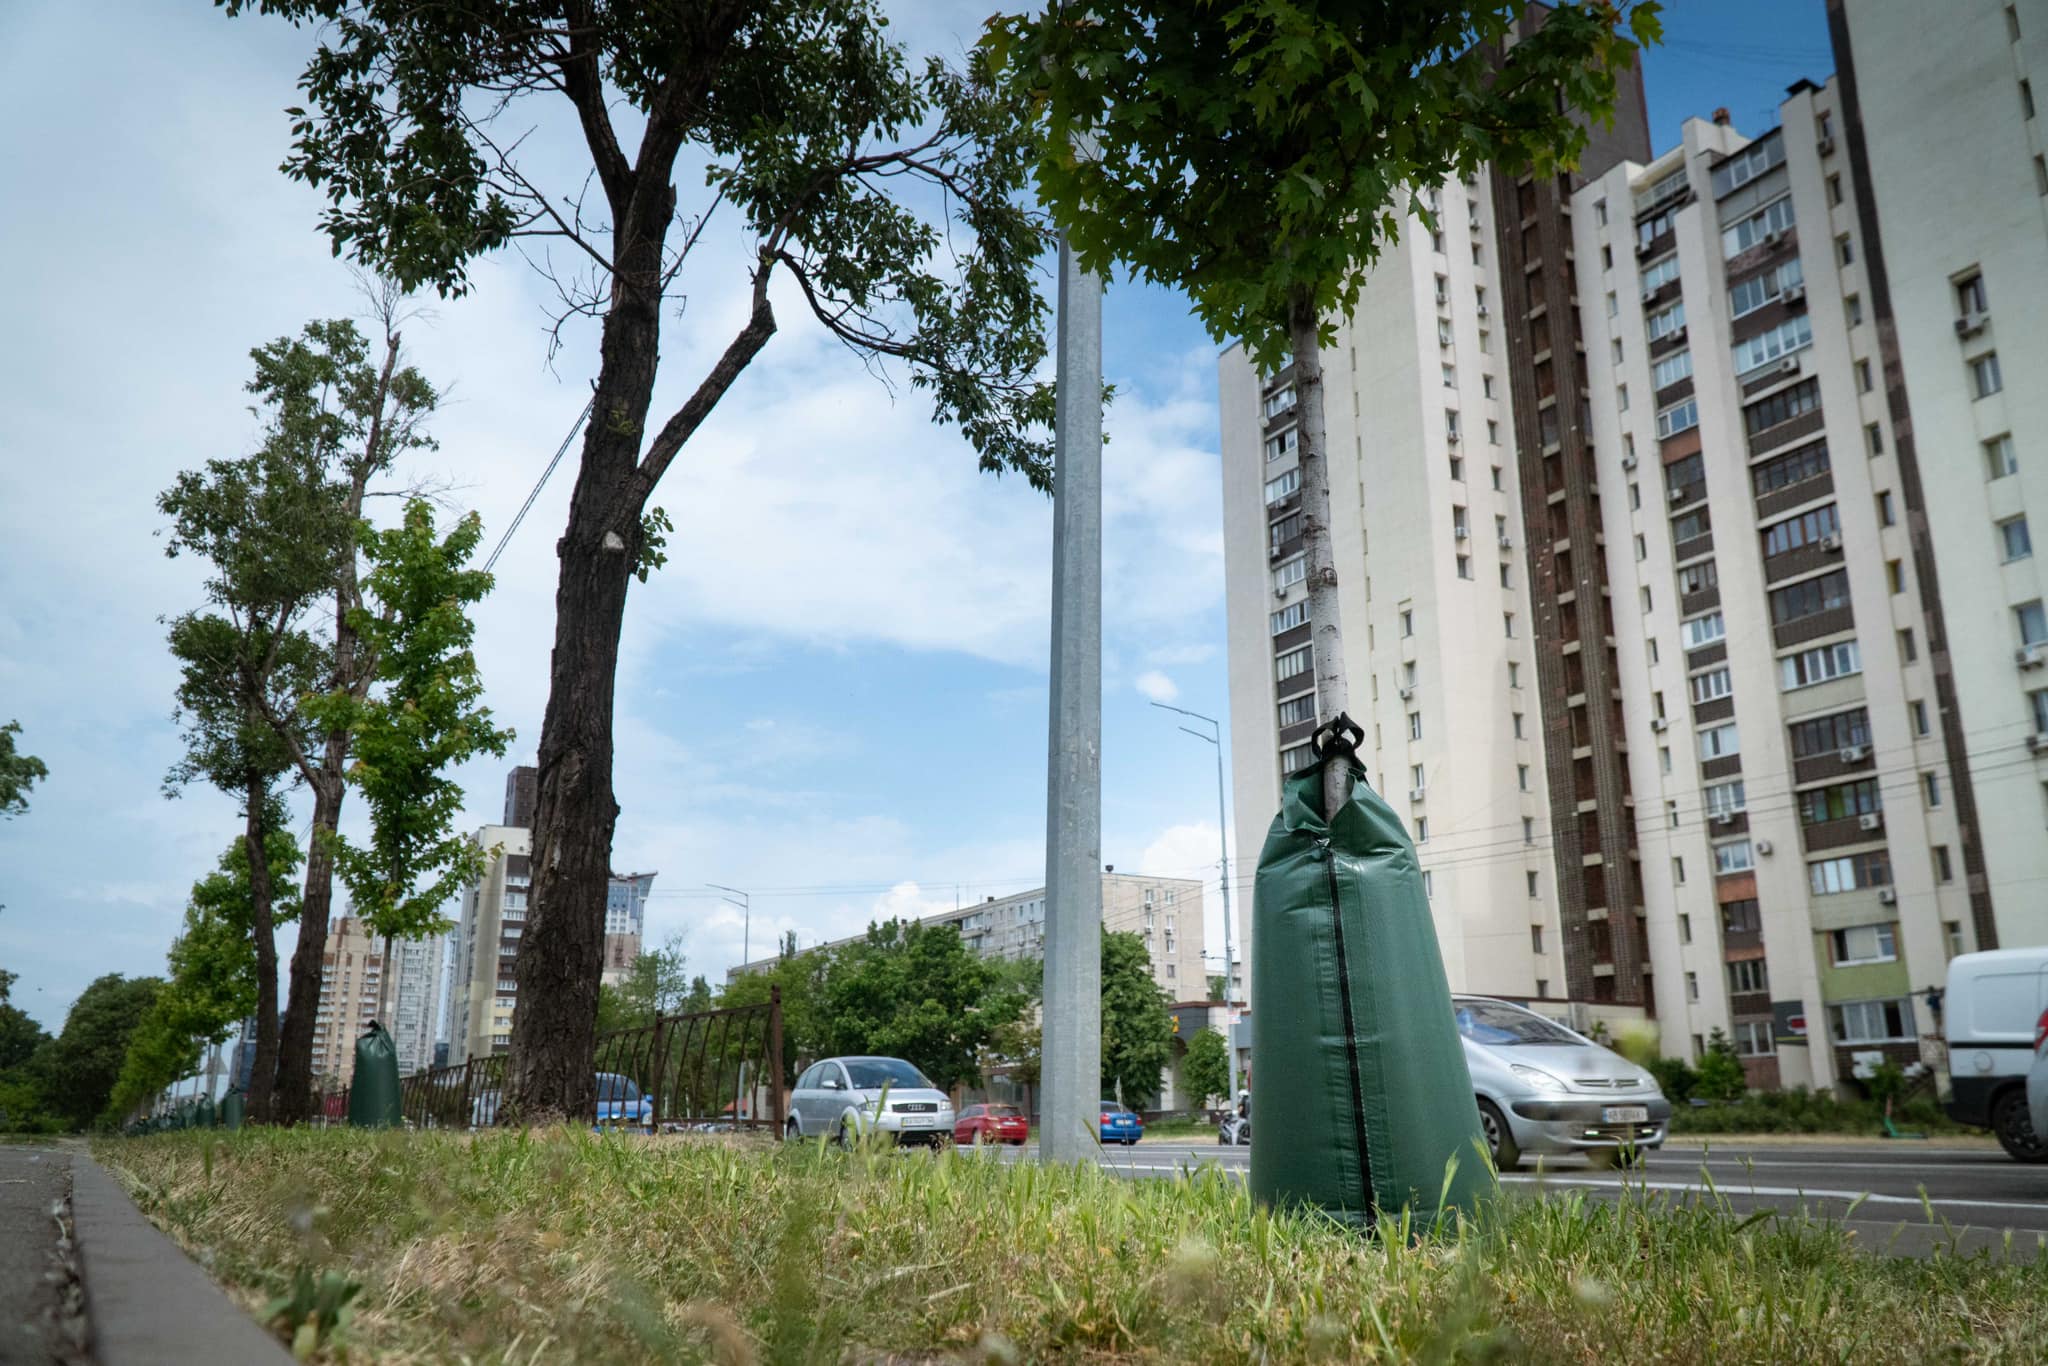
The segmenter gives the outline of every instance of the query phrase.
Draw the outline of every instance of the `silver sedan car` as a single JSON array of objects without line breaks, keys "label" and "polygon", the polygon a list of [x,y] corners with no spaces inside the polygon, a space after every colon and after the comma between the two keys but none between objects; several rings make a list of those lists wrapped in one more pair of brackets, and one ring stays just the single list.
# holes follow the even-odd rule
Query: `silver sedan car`
[{"label": "silver sedan car", "polygon": [[902,1144],[920,1143],[936,1146],[951,1140],[955,1116],[951,1097],[936,1088],[914,1065],[900,1059],[881,1057],[843,1057],[821,1060],[803,1072],[790,1095],[784,1138],[797,1140],[822,1136],[841,1144],[872,1133]]},{"label": "silver sedan car", "polygon": [[1452,1001],[1486,1137],[1499,1170],[1512,1171],[1526,1154],[1585,1154],[1597,1161],[1633,1163],[1665,1141],[1672,1107],[1650,1074],[1611,1050],[1519,1006],[1491,998],[1456,995]]}]

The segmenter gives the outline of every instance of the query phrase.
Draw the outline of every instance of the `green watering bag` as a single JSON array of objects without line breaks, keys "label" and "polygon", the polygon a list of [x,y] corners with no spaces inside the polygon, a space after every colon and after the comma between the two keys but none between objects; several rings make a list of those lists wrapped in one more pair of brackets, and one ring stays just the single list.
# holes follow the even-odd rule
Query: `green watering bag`
[{"label": "green watering bag", "polygon": [[246,1098],[240,1090],[230,1090],[224,1100],[221,1109],[222,1122],[229,1131],[238,1131],[243,1125],[246,1114]]},{"label": "green watering bag", "polygon": [[1350,759],[1330,756],[1287,778],[1282,806],[1260,855],[1255,885],[1252,968],[1252,1074],[1257,1124],[1250,1165],[1250,1189],[1268,1207],[1311,1207],[1364,1229],[1408,1206],[1418,1229],[1431,1228],[1454,1208],[1470,1214],[1493,1188],[1473,1091],[1454,1017],[1437,937],[1413,846],[1395,813],[1358,775],[1352,798],[1329,822],[1323,816],[1323,767]]},{"label": "green watering bag", "polygon": [[379,1023],[373,1021],[368,1030],[356,1043],[354,1072],[348,1099],[348,1122],[351,1127],[399,1127],[402,1123],[400,1077],[394,1041]]}]

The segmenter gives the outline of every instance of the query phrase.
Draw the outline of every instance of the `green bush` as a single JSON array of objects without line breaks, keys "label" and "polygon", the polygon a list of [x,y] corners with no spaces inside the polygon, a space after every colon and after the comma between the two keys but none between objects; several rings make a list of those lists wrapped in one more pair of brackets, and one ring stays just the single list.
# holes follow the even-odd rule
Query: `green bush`
[{"label": "green bush", "polygon": [[[1671,1131],[1677,1134],[1831,1134],[1876,1135],[1884,1133],[1882,1105],[1865,1099],[1844,1100],[1829,1092],[1803,1089],[1755,1092],[1730,1102],[1698,1106],[1675,1102]],[[1933,1099],[1922,1096],[1894,1104],[1893,1122],[1903,1130],[1933,1133],[1970,1132],[1947,1118]]]},{"label": "green bush", "polygon": [[1699,1072],[1682,1059],[1657,1057],[1644,1064],[1655,1079],[1663,1095],[1675,1105],[1683,1105],[1691,1098],[1699,1080]]}]

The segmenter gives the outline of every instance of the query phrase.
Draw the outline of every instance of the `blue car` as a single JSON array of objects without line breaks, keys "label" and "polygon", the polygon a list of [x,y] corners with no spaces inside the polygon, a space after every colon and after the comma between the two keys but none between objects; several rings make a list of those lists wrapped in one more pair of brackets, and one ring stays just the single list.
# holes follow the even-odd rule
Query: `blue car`
[{"label": "blue car", "polygon": [[1100,1121],[1100,1138],[1103,1143],[1120,1143],[1134,1146],[1143,1136],[1143,1125],[1138,1115],[1119,1103],[1106,1100],[1101,1104]]},{"label": "blue car", "polygon": [[619,1074],[599,1072],[596,1076],[596,1118],[599,1126],[616,1125],[647,1127],[653,1122],[653,1103],[641,1093],[634,1080]]}]

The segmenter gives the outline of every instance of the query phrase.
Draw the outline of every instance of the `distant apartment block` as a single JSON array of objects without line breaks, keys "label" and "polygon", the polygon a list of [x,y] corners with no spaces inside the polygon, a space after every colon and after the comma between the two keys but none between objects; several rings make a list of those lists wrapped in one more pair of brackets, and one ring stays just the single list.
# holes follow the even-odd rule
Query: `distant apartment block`
[{"label": "distant apartment block", "polygon": [[346,913],[330,921],[326,951],[323,957],[321,986],[316,1015],[311,1068],[317,1083],[337,1089],[348,1086],[353,1076],[355,1043],[375,1017],[384,968],[381,945],[371,938],[362,920]]},{"label": "distant apartment block", "polygon": [[[1654,1018],[1668,1054],[1696,1056],[1716,1029],[1733,1038],[1755,1085],[1831,1085],[1875,1056],[1942,1062],[1927,996],[1958,951],[2048,940],[2048,636],[2048,576],[2033,555],[2030,516],[2048,499],[2048,386],[2014,380],[2048,373],[2048,174],[2017,8],[1985,4],[1930,23],[1926,9],[1873,0],[1829,0],[1841,76],[1790,88],[1775,127],[1747,137],[1724,115],[1688,121],[1679,144],[1652,158],[1634,83],[1574,174],[1546,180],[1500,168],[1423,191],[1435,225],[1412,215],[1324,356],[1333,513],[1352,715],[1366,726],[1366,770],[1414,836],[1453,988],[1570,1003],[1578,1020]],[[1233,348],[1220,361],[1229,654],[1239,847],[1256,850],[1314,725],[1290,369],[1262,376]]]},{"label": "distant apartment block", "polygon": [[391,1018],[387,1023],[393,1037],[402,1076],[431,1068],[441,1020],[441,996],[446,936],[437,935],[422,940],[395,942],[392,946],[394,975],[389,992]]}]

